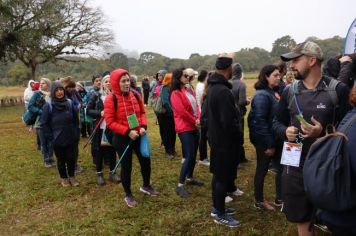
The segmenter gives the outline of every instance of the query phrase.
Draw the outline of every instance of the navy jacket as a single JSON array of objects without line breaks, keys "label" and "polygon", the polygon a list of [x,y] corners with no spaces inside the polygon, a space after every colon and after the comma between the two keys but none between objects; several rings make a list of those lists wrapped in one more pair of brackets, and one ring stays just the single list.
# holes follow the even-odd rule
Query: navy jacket
[{"label": "navy jacket", "polygon": [[251,105],[251,110],[248,116],[248,122],[250,138],[251,142],[256,146],[264,147],[262,148],[266,149],[271,148],[276,146],[276,141],[275,136],[273,133],[272,124],[274,116],[276,112],[278,106],[278,102],[274,95],[275,92],[271,89],[263,89],[257,90],[253,98]]},{"label": "navy jacket", "polygon": [[42,114],[40,120],[45,136],[53,140],[53,147],[62,147],[70,145],[77,141],[78,131],[78,119],[77,110],[72,101],[68,101],[65,109],[58,106],[57,102],[51,102],[50,100],[51,106],[48,102],[44,105]]}]

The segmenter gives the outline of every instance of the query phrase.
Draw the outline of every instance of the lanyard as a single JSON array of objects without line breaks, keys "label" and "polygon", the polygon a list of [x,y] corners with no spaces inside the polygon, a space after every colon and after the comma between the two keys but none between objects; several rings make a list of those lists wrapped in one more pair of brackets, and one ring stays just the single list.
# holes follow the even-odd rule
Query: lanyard
[{"label": "lanyard", "polygon": [[[130,99],[134,113],[135,114],[136,114],[134,105],[132,99],[130,91],[129,93]],[[127,110],[125,102],[125,98],[122,94],[124,106],[126,116],[128,116]]]}]

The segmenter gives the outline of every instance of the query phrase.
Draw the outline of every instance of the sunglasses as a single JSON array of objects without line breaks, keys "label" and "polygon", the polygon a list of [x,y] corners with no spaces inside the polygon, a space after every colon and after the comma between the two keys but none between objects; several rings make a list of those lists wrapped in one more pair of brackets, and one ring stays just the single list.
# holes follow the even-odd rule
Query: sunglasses
[{"label": "sunglasses", "polygon": [[188,79],[190,76],[188,74],[184,74],[183,76]]}]

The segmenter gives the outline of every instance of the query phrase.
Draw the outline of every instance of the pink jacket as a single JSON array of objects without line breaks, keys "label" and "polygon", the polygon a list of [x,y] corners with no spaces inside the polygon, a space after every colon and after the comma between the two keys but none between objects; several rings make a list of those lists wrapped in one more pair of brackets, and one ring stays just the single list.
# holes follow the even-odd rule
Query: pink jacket
[{"label": "pink jacket", "polygon": [[[181,90],[174,90],[172,93],[170,98],[174,116],[175,127],[176,133],[180,133],[188,131],[197,130],[196,124],[196,120],[200,120],[200,113],[198,105],[198,102],[196,109],[197,114],[195,117],[194,114],[193,109],[190,102],[185,93],[188,89],[184,88]],[[192,94],[194,97],[195,98],[194,94]]]}]

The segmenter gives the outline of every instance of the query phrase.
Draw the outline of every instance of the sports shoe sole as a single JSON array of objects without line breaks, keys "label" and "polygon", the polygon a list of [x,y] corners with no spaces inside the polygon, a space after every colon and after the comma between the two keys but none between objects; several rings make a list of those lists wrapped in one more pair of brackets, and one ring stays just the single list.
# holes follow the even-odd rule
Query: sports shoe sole
[{"label": "sports shoe sole", "polygon": [[214,222],[218,224],[226,226],[231,228],[235,228],[239,226],[240,226],[240,224],[236,225],[230,225],[220,222],[215,219],[214,218]]},{"label": "sports shoe sole", "polygon": [[[217,216],[217,214],[212,212],[211,211],[210,216],[215,217]],[[236,214],[236,210],[235,212],[227,213],[226,214],[231,216],[232,215]]]},{"label": "sports shoe sole", "polygon": [[152,196],[159,196],[155,194],[152,194],[148,191],[144,190],[141,186],[140,188],[140,192],[141,192],[147,195]]}]

